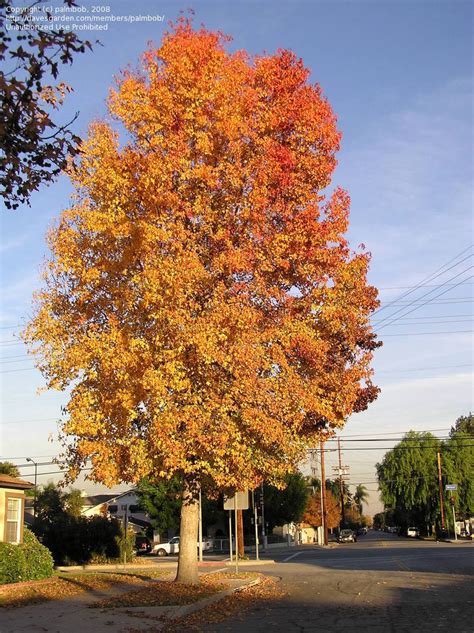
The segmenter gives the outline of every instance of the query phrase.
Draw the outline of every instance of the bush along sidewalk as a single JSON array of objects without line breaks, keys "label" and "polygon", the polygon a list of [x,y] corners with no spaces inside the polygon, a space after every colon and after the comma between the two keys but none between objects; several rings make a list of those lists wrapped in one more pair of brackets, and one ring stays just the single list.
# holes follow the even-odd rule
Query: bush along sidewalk
[{"label": "bush along sidewalk", "polygon": [[54,563],[50,551],[38,541],[34,534],[25,528],[24,537],[24,542],[20,544],[0,543],[0,584],[13,583],[23,581],[44,579],[52,576]]}]

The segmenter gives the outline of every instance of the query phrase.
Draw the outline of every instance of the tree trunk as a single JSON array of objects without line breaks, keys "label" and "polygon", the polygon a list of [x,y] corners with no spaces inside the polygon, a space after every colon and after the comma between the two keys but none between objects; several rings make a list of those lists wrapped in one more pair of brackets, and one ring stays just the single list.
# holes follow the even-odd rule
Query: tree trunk
[{"label": "tree trunk", "polygon": [[191,585],[199,584],[197,549],[198,528],[199,516],[198,487],[189,485],[191,484],[185,481],[183,495],[183,502],[181,511],[180,530],[180,540],[177,575],[175,581]]},{"label": "tree trunk", "polygon": [[243,510],[237,510],[237,518],[238,540],[238,553],[241,559],[244,555],[244,541],[243,518]]}]

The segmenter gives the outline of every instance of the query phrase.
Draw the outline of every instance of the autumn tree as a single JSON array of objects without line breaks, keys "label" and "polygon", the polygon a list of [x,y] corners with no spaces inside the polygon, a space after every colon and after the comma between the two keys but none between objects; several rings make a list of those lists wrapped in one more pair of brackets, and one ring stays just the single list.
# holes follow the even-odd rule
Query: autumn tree
[{"label": "autumn tree", "polygon": [[[6,207],[15,209],[22,203],[28,202],[32,192],[38,189],[41,184],[51,182],[66,165],[67,157],[77,155],[80,139],[72,132],[71,125],[77,116],[61,122],[53,117],[53,111],[59,109],[71,87],[58,79],[61,65],[72,63],[75,56],[91,48],[90,42],[79,38],[76,33],[62,29],[50,29],[51,22],[38,21],[52,15],[42,0],[34,0],[23,7],[9,0],[0,0],[0,96],[1,104],[0,127],[0,192]],[[73,0],[64,0],[65,8],[78,6]]]},{"label": "autumn tree", "polygon": [[36,313],[25,335],[51,388],[71,390],[62,431],[71,478],[90,460],[90,478],[108,485],[178,475],[184,482],[178,581],[198,583],[196,552],[199,488],[216,493],[256,487],[263,479],[276,484],[301,461],[306,446],[342,426],[348,415],[366,408],[379,391],[371,382],[370,360],[377,344],[368,320],[377,303],[377,290],[367,284],[368,252],[352,252],[347,241],[349,195],[339,187],[323,196],[330,184],[340,140],[335,117],[319,86],[308,83],[309,71],[290,50],[252,58],[245,52],[228,53],[226,37],[180,20],[165,34],[161,46],[147,51],[139,70],[123,72],[109,98],[110,115],[118,122],[116,131],[110,122],[94,122],[82,150],[79,164],[69,172],[76,189],[72,202],[48,236],[52,255],[45,272],[45,287],[36,296]]},{"label": "autumn tree", "polygon": [[[302,517],[304,522],[316,528],[322,525],[321,508],[321,498],[319,493],[308,496],[307,503]],[[338,500],[330,490],[326,490],[326,517],[328,530],[339,527],[341,519],[341,508]]]}]

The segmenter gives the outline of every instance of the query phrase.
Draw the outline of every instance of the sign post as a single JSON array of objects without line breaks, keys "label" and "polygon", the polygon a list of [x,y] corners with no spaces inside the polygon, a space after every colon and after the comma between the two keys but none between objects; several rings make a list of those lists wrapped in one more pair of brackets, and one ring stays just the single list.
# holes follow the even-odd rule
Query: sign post
[{"label": "sign post", "polygon": [[238,570],[238,529],[237,510],[247,510],[249,507],[249,498],[248,489],[243,491],[237,491],[233,497],[224,497],[224,510],[234,510],[235,516],[235,553],[236,573]]},{"label": "sign post", "polygon": [[[452,507],[453,519],[453,524],[454,538],[456,542],[457,540],[456,526],[455,505],[455,498],[456,497],[452,496],[450,498],[450,502]],[[457,490],[457,484],[447,484],[445,487],[446,491],[450,491],[453,492]]]},{"label": "sign post", "polygon": [[258,562],[259,558],[259,548],[258,529],[258,525],[257,506],[255,496],[255,491],[252,491],[252,495],[254,514],[255,539],[256,547],[256,559]]},{"label": "sign post", "polygon": [[238,565],[239,553],[238,549],[239,545],[238,540],[238,533],[237,502],[237,495],[234,495],[234,507],[235,529],[235,570],[237,574],[238,572]]},{"label": "sign post", "polygon": [[199,550],[199,561],[202,562],[203,560],[203,555],[202,532],[202,496],[201,487],[199,490],[199,527],[198,531],[199,545],[198,544]]},{"label": "sign post", "polygon": [[232,532],[232,513],[230,509],[229,511],[229,545],[230,561],[232,564],[233,559]]}]

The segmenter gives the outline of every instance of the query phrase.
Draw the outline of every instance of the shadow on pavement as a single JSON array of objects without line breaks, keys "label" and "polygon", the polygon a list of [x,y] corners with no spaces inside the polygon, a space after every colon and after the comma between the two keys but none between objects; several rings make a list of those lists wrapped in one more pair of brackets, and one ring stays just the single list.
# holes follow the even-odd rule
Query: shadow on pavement
[{"label": "shadow on pavement", "polygon": [[410,572],[347,572],[319,573],[284,574],[280,587],[287,596],[259,604],[246,613],[217,625],[208,625],[201,629],[207,633],[266,633],[270,630],[284,633],[386,633],[432,633],[436,631],[455,631],[459,633],[471,633],[473,605],[472,580],[465,577],[447,576],[443,574],[414,574]]}]

